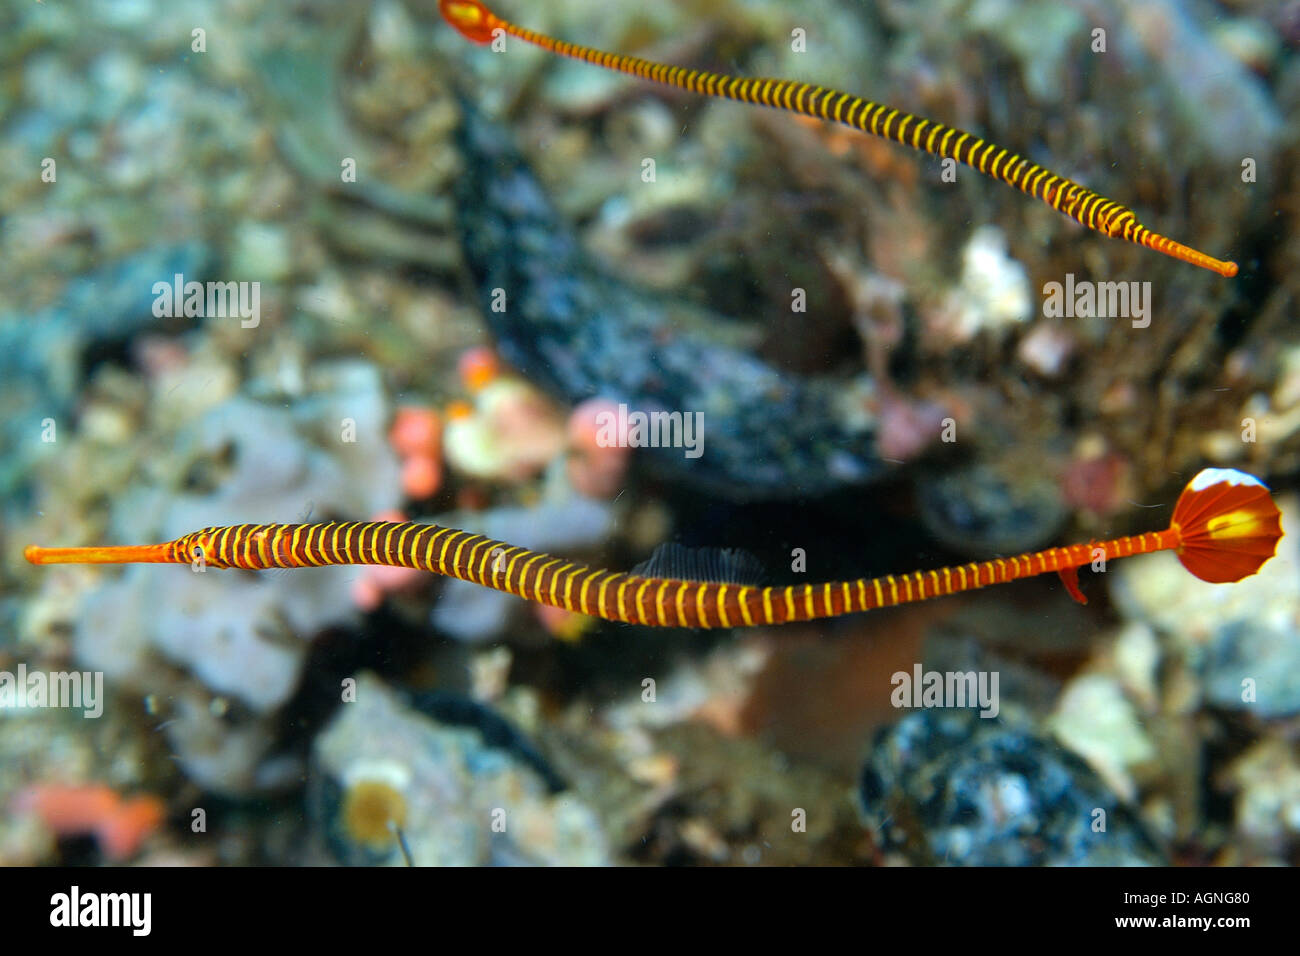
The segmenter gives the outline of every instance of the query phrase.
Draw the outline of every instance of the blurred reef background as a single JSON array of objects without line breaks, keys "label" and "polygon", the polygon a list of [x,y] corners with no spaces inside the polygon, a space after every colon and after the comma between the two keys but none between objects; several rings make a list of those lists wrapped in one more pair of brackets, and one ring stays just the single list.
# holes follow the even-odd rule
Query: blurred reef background
[{"label": "blurred reef background", "polygon": [[[1242,265],[1232,281],[1086,230],[1041,203],[963,167],[945,183],[937,160],[842,128],[658,88],[510,43],[504,56],[466,42],[440,19],[435,1],[49,0],[0,8],[0,668],[104,672],[104,714],[0,708],[0,863],[405,864],[391,822],[417,864],[1293,864],[1300,860],[1300,320],[1300,1],[1082,0],[499,2],[499,14],[555,37],[676,64],[829,85],[970,130],[1125,204],[1154,230]],[[752,550],[775,584],[892,573],[1165,527],[1182,484],[1208,465],[1243,468],[1279,488],[1288,536],[1263,572],[1236,586],[1201,585],[1168,554],[1129,559],[1083,582],[1090,604],[1076,606],[1054,577],[812,626],[692,633],[609,625],[434,576],[367,568],[193,574],[180,567],[30,568],[22,546],[160,542],[209,524],[401,517],[449,525],[610,568],[628,569],[664,541]],[[1000,714],[894,709],[890,675],[914,667],[1000,674]],[[601,447],[595,417],[619,404],[704,413],[704,454]],[[1151,320],[1044,317],[1043,285],[1075,279],[1150,282]],[[258,282],[257,318],[157,316],[155,283]]]}]

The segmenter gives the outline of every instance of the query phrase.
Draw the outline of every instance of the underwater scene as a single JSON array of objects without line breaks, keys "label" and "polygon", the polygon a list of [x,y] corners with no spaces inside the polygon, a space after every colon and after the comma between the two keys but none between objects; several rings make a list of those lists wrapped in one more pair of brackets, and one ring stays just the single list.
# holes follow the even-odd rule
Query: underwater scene
[{"label": "underwater scene", "polygon": [[1300,7],[1294,0],[546,0],[43,0],[0,7],[0,866],[1285,866],[1300,862]]}]

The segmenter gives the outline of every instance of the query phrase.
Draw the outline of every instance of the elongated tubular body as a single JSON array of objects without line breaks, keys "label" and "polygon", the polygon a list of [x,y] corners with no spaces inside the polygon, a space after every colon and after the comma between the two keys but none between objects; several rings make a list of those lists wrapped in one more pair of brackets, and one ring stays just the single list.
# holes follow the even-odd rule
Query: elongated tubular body
[{"label": "elongated tubular body", "polygon": [[341,565],[387,565],[424,570],[503,591],[536,602],[607,619],[642,625],[711,628],[812,620],[924,600],[1092,563],[1095,548],[1102,548],[1108,559],[1177,547],[1170,531],[1117,539],[1100,545],[1077,545],[949,568],[879,578],[777,587],[765,587],[638,576],[589,567],[463,531],[431,525],[382,522],[332,522],[316,524],[249,524],[204,529],[175,543],[178,563],[201,559],[208,567],[255,570]]},{"label": "elongated tubular body", "polygon": [[1273,554],[1282,535],[1279,512],[1267,488],[1255,478],[1231,469],[1208,469],[1199,473],[1180,494],[1169,529],[903,575],[774,587],[644,576],[599,569],[455,529],[407,522],[333,522],[309,524],[247,524],[206,528],[162,544],[114,547],[54,548],[28,547],[24,555],[33,564],[163,562],[252,570],[348,565],[383,565],[425,570],[510,593],[530,601],[616,621],[649,626],[714,628],[777,624],[838,616],[955,594],[1050,572],[1059,573],[1076,599],[1082,599],[1074,579],[1077,567],[1134,555],[1173,549],[1191,573],[1211,583],[1237,581],[1256,572]]},{"label": "elongated tubular body", "polygon": [[478,43],[489,43],[498,31],[558,55],[697,94],[763,106],[833,122],[946,159],[952,159],[1018,189],[1093,230],[1129,241],[1230,278],[1237,274],[1237,263],[1220,260],[1156,233],[1141,224],[1130,209],[1087,188],[963,130],[837,90],[784,79],[734,77],[602,51],[547,36],[500,18],[478,0],[439,0],[443,17],[468,39]]}]

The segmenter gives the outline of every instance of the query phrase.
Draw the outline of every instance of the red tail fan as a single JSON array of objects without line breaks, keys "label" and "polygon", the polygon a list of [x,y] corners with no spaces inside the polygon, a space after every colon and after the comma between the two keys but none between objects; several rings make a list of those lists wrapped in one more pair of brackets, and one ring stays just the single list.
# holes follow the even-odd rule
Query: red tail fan
[{"label": "red tail fan", "polygon": [[1235,582],[1253,574],[1274,554],[1282,534],[1279,511],[1264,484],[1254,477],[1234,469],[1205,469],[1198,473],[1186,487],[1176,504],[1171,526],[1178,536],[1177,554],[1185,567],[1199,579],[1212,583]]},{"label": "red tail fan", "polygon": [[444,18],[469,40],[482,44],[490,42],[493,38],[493,31],[501,25],[501,21],[478,0],[439,0],[440,11]]}]

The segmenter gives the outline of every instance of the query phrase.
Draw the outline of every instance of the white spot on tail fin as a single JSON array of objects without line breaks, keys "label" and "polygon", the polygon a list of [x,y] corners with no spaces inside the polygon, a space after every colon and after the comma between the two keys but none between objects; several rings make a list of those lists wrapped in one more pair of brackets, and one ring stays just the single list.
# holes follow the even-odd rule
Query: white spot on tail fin
[{"label": "white spot on tail fin", "polygon": [[1253,485],[1267,488],[1265,484],[1251,475],[1235,469],[1209,468],[1201,471],[1193,478],[1188,487],[1193,491],[1199,492],[1220,483],[1226,483],[1234,486]]}]

